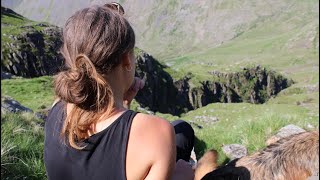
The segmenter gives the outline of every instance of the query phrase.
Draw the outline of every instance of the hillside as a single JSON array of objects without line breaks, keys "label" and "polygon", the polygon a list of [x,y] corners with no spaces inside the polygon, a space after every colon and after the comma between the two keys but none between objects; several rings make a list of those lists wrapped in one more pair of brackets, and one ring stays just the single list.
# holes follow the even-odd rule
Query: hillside
[{"label": "hillside", "polygon": [[[319,34],[319,24],[317,19],[319,16],[319,1],[315,0],[308,0],[304,1],[296,0],[283,0],[279,1],[269,0],[259,0],[253,1],[249,0],[239,1],[235,0],[201,1],[180,0],[176,1],[170,0],[164,0],[160,1],[152,0],[145,1],[139,0],[133,2],[126,0],[121,0],[120,2],[124,7],[126,11],[126,16],[133,25],[137,35],[137,45],[151,54],[158,59],[165,60],[186,54],[220,46],[240,36],[244,33],[257,27],[265,30],[267,34],[260,38],[267,38],[271,40],[270,36],[279,41],[284,39],[272,35],[296,31],[293,40],[298,44],[305,43],[310,47],[309,38],[313,47],[317,45],[318,42],[313,42]],[[96,0],[78,0],[76,4],[72,1],[54,0],[39,1],[35,0],[2,0],[2,5],[11,8],[26,17],[38,21],[46,21],[62,27],[69,16],[75,11],[93,4],[102,4],[110,1]],[[252,36],[250,37],[256,37],[262,34],[260,33]],[[295,42],[288,46],[294,46]]]},{"label": "hillside", "polygon": [[[173,74],[174,78],[179,79],[191,72],[199,80],[206,80],[211,78],[210,72],[214,71],[225,72],[231,72],[238,71],[249,65],[255,66],[259,65],[279,71],[284,75],[294,80],[299,88],[318,87],[319,73],[319,1],[315,0],[302,1],[298,0],[264,1],[260,0],[256,1],[245,0],[241,3],[235,0],[221,1],[189,1],[185,0],[175,1],[164,0],[160,1],[137,1],[133,2],[122,0],[121,2],[126,10],[126,15],[134,27],[137,37],[137,46],[149,53],[154,57],[179,72],[177,77]],[[50,0],[40,2],[33,0],[3,0],[3,5],[10,7],[28,18],[40,21],[46,21],[61,26],[72,13],[91,4],[102,4],[108,1],[96,0],[80,0],[75,3],[71,1]]]}]

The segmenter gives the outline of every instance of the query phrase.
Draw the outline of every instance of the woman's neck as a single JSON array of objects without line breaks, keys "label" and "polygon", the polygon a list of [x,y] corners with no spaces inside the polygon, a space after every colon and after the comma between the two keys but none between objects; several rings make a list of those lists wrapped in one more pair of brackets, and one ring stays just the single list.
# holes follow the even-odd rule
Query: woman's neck
[{"label": "woman's neck", "polygon": [[107,77],[106,75],[106,79],[110,87],[113,94],[114,102],[114,108],[117,109],[123,110],[124,109],[123,102],[124,94],[126,90],[124,83],[121,83],[125,81],[120,69],[118,67],[111,71],[110,73]]}]

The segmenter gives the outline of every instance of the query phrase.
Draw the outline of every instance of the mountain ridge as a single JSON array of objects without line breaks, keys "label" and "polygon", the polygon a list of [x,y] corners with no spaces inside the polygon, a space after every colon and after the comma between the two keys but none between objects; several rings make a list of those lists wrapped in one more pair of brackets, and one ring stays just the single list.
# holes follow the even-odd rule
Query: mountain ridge
[{"label": "mountain ridge", "polygon": [[[288,12],[295,12],[299,15],[304,12],[311,13],[310,17],[315,16],[312,14],[320,12],[314,8],[310,8],[308,4],[312,4],[316,7],[320,6],[317,1],[311,0],[304,2],[284,0],[279,1],[271,0],[264,1],[260,0],[256,1],[252,1],[248,0],[241,2],[233,0],[225,1],[195,1],[185,0],[175,1],[171,0],[157,1],[153,0],[147,1],[135,1],[134,3],[128,0],[119,1],[124,7],[126,11],[126,15],[134,28],[137,36],[137,46],[154,55],[157,59],[164,60],[183,55],[183,54],[197,51],[209,48],[217,47],[237,37],[264,20],[274,17],[271,21],[282,21],[282,19],[277,19],[278,14],[282,14]],[[80,0],[75,3],[71,1],[52,0],[39,2],[34,0],[21,0],[15,1],[7,0],[3,0],[3,5],[7,5],[28,18],[40,21],[47,21],[61,27],[67,19],[75,11],[93,4],[103,4],[111,1],[93,0]],[[308,22],[313,21],[314,18],[309,18]]]}]

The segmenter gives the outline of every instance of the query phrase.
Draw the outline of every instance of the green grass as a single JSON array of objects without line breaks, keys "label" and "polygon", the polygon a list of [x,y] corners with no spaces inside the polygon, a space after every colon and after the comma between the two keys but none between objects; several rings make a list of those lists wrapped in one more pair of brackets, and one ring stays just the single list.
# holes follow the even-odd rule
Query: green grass
[{"label": "green grass", "polygon": [[[260,65],[292,74],[292,75],[296,80],[300,77],[306,77],[301,73],[310,72],[315,73],[315,77],[319,71],[311,67],[320,65],[317,60],[319,56],[310,50],[305,50],[305,52],[300,52],[298,51],[294,53],[291,52],[279,51],[274,48],[268,48],[268,44],[278,44],[278,39],[275,37],[268,39],[252,39],[249,40],[236,40],[231,43],[215,48],[206,50],[202,52],[187,54],[184,56],[173,59],[167,61],[168,64],[171,64],[173,69],[178,70],[186,69],[194,74],[204,78],[205,80],[209,76],[208,72],[214,70],[225,72],[230,72],[237,71],[249,65]],[[285,38],[289,38],[288,34],[284,34]],[[299,71],[291,71],[296,69]]]},{"label": "green grass", "polygon": [[7,114],[2,114],[1,117],[1,179],[46,179],[44,164],[43,159],[44,136],[43,127],[43,120],[35,119],[32,114],[13,114],[9,113]]},{"label": "green grass", "polygon": [[45,108],[50,107],[54,99],[53,87],[53,83],[52,82],[53,78],[49,76],[44,76],[42,77],[30,79],[19,79],[1,80],[1,95],[8,96],[12,97],[23,105],[33,110],[34,111],[40,111]]},{"label": "green grass", "polygon": [[[222,103],[214,103],[188,113],[180,118],[197,124],[204,128],[200,129],[194,126],[195,132],[198,140],[196,143],[195,148],[198,158],[208,149],[215,148],[220,153],[219,162],[221,163],[225,161],[227,157],[222,153],[221,146],[225,144],[231,144],[236,143],[241,144],[248,148],[249,154],[261,149],[265,147],[265,141],[283,127],[290,124],[294,124],[303,128],[308,129],[309,124],[315,128],[319,128],[319,118],[318,114],[310,114],[306,108],[295,105],[281,104],[269,104],[257,105],[245,103],[236,103],[232,104]],[[198,117],[203,116],[204,120],[210,117],[217,117],[219,121],[211,124]]]}]

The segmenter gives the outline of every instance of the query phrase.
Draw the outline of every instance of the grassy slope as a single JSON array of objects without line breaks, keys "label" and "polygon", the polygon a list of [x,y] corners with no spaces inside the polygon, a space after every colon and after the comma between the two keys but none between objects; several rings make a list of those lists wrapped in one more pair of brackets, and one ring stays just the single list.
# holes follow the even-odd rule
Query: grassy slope
[{"label": "grassy slope", "polygon": [[0,44],[4,44],[4,42],[10,41],[9,36],[10,35],[16,35],[21,33],[22,31],[22,29],[20,28],[16,28],[16,26],[21,26],[27,23],[31,23],[33,21],[31,21],[26,18],[12,14],[11,16],[7,14],[1,14],[1,30],[2,32],[1,37],[2,43]]},{"label": "grassy slope", "polygon": [[[260,105],[245,103],[218,103],[210,104],[204,107],[189,112],[179,117],[172,116],[167,114],[162,114],[158,113],[156,114],[171,121],[178,118],[183,119],[201,126],[201,129],[193,125],[197,139],[195,149],[198,158],[207,150],[213,148],[217,149],[220,155],[219,162],[221,163],[225,161],[226,157],[222,152],[221,146],[224,144],[231,144],[236,143],[241,144],[247,147],[250,154],[265,147],[265,141],[277,132],[281,128],[287,125],[292,124],[299,126],[307,130],[319,129],[319,92],[313,92],[307,93],[305,89],[294,86],[291,87],[282,91],[274,98],[270,99],[267,103]],[[219,121],[215,123],[205,121],[213,117],[217,117]]]},{"label": "grassy slope", "polygon": [[[1,15],[1,52],[2,50],[1,59],[1,66],[7,67],[11,64],[13,63],[8,60],[9,59],[13,57],[9,56],[9,54],[17,55],[16,54],[16,52],[20,50],[25,50],[25,47],[29,45],[26,41],[20,40],[21,36],[21,34],[30,32],[41,32],[45,27],[43,26],[49,26],[49,24],[45,22],[35,22],[17,14],[10,13],[6,13],[2,12]],[[45,48],[45,55],[50,55],[50,52],[47,53],[48,48]],[[30,49],[34,53],[39,51],[35,48]],[[44,38],[48,38],[45,34]]]},{"label": "grassy slope", "polygon": [[1,80],[1,95],[5,95],[10,96],[12,97],[23,105],[33,110],[34,111],[38,111],[45,108],[50,107],[54,99],[53,86],[52,82],[53,78],[48,76],[42,76],[44,77],[29,79],[17,79],[5,80]]},{"label": "grassy slope", "polygon": [[299,82],[315,83],[319,82],[319,71],[317,67],[319,66],[319,39],[318,41],[319,33],[319,11],[314,9],[315,4],[320,5],[312,1],[294,1],[291,7],[287,8],[287,12],[281,12],[270,17],[261,19],[251,25],[251,29],[243,33],[231,41],[225,43],[218,47],[190,53],[176,58],[163,60],[177,70],[188,70],[204,79],[210,77],[207,72],[212,70],[225,71],[234,71],[251,64],[258,64],[278,70]]}]

